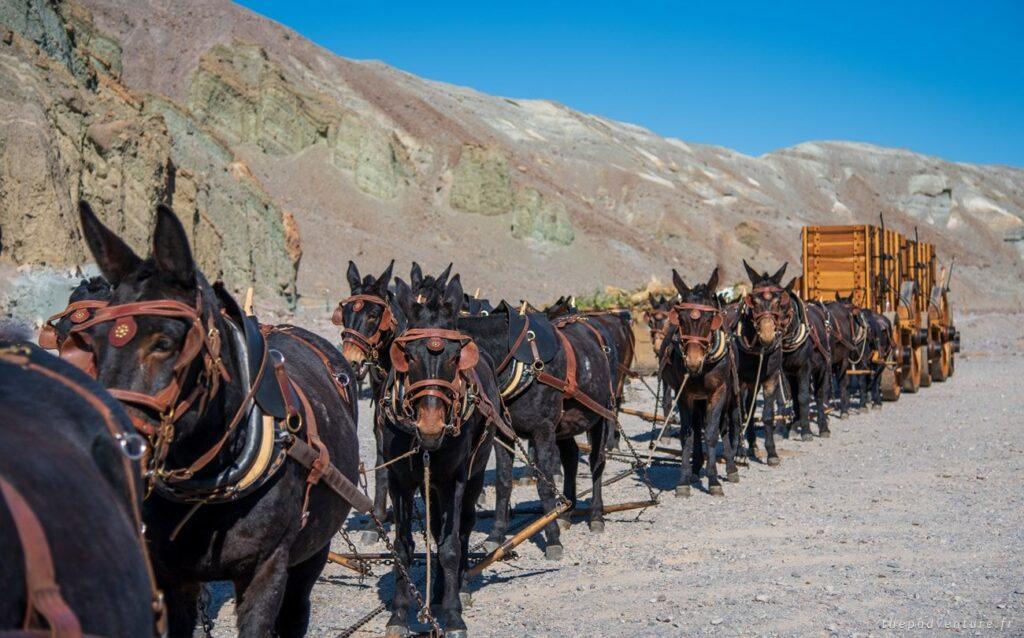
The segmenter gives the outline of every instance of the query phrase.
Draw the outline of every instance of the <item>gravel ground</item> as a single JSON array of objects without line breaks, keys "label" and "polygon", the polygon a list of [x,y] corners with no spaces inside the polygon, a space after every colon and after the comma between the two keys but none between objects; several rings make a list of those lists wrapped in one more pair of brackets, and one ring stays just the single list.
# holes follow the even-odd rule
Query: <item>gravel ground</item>
[{"label": "gravel ground", "polygon": [[[594,535],[581,523],[562,536],[566,554],[561,562],[546,561],[537,542],[523,544],[515,561],[497,564],[479,580],[465,618],[474,636],[679,635],[757,636],[1024,635],[1024,442],[1019,405],[1024,367],[1021,317],[967,318],[960,325],[974,328],[977,340],[965,332],[965,351],[951,380],[834,423],[831,440],[780,440],[781,466],[773,468],[757,463],[742,469],[739,485],[725,483],[724,499],[696,491],[689,500],[673,497],[676,467],[656,467],[650,474],[655,487],[664,491],[658,508],[610,515],[605,534]],[[313,593],[312,636],[333,636],[392,594],[390,568],[376,567],[376,575],[363,581],[337,565],[329,565]],[[639,480],[625,480],[606,489],[606,503],[640,500],[647,494]],[[233,605],[228,599],[220,609],[215,636],[233,636]],[[638,385],[627,392],[629,405],[650,409],[651,397]],[[649,425],[633,417],[622,417],[626,431],[644,441]],[[386,612],[357,632],[357,636],[382,635]],[[536,504],[535,487],[516,487],[516,502]],[[370,405],[363,401],[360,418],[366,436]],[[363,459],[372,459],[370,438],[364,436]],[[361,545],[366,551],[383,551],[382,544]],[[488,503],[493,507],[493,488],[487,488]],[[625,466],[610,461],[610,473]],[[352,529],[362,529],[361,521],[351,520]],[[339,537],[334,549],[347,551]]]}]

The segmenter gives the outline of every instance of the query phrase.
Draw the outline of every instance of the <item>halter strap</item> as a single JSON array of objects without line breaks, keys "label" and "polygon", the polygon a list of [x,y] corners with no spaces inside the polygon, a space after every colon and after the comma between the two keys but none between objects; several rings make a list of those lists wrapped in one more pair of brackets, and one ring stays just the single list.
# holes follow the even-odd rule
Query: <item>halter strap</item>
[{"label": "halter strap", "polygon": [[[341,335],[343,343],[350,343],[360,349],[369,357],[375,357],[378,353],[379,347],[384,334],[394,329],[397,324],[388,301],[379,296],[370,294],[354,294],[340,301],[332,316],[331,320],[334,325],[342,327]],[[344,327],[344,308],[352,303],[354,312],[360,311],[365,303],[376,305],[382,308],[381,316],[376,329],[373,334],[368,336],[352,328]]]}]

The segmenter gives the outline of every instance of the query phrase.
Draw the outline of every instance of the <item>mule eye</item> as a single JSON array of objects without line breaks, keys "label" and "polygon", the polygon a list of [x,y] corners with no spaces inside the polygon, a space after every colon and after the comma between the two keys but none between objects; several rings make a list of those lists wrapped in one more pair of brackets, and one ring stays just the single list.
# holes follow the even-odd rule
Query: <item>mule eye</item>
[{"label": "mule eye", "polygon": [[154,342],[152,346],[152,350],[156,352],[170,352],[174,347],[174,343],[170,338],[166,337],[160,337]]}]

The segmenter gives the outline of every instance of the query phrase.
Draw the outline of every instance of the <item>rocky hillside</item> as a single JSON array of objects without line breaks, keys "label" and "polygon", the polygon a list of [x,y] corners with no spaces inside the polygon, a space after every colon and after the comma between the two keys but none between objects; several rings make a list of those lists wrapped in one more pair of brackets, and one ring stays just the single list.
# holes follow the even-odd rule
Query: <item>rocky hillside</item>
[{"label": "rocky hillside", "polygon": [[255,278],[265,295],[299,299],[317,313],[343,292],[343,267],[348,258],[378,270],[392,257],[438,267],[453,259],[469,285],[495,297],[547,299],[563,291],[587,292],[605,284],[636,285],[677,265],[697,278],[719,263],[729,280],[741,279],[741,257],[768,268],[785,259],[799,262],[799,228],[806,223],[873,223],[883,211],[890,226],[938,243],[942,258],[957,257],[954,297],[976,308],[1018,310],[1024,303],[1021,244],[1003,240],[1024,230],[1024,170],[957,164],[904,151],[840,142],[807,143],[758,157],[658,136],[642,128],[577,112],[555,103],[496,97],[421,79],[375,62],[348,61],[316,46],[290,30],[224,0],[90,0],[52,5],[41,0],[0,0],[0,19],[8,30],[0,47],[0,98],[5,108],[0,120],[0,213],[2,258],[18,263],[75,264],[84,258],[71,213],[74,197],[86,195],[135,241],[143,242],[153,201],[167,197],[192,228],[203,265],[239,287]]}]

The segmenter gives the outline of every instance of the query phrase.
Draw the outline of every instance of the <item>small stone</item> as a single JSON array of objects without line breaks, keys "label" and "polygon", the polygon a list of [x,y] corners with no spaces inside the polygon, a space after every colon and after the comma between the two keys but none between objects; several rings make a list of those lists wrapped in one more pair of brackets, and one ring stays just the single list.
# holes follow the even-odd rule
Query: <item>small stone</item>
[{"label": "small stone", "polygon": [[724,622],[722,618],[716,618],[711,620],[710,624],[716,626],[721,624]]},{"label": "small stone", "polygon": [[765,603],[769,600],[767,596],[762,594],[759,594],[754,597],[755,602]]}]

